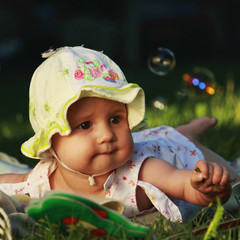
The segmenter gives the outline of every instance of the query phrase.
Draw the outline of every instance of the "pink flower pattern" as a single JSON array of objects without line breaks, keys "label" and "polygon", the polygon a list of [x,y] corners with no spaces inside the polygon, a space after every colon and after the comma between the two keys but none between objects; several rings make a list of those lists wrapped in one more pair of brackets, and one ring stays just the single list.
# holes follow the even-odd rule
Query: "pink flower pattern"
[{"label": "pink flower pattern", "polygon": [[102,74],[98,69],[92,69],[94,70],[90,70],[91,74],[92,77],[97,78],[103,75]]},{"label": "pink flower pattern", "polygon": [[84,78],[84,75],[82,71],[78,69],[79,70],[76,70],[74,74],[74,78],[77,80],[80,80]]},{"label": "pink flower pattern", "polygon": [[98,67],[101,69],[101,72],[105,71],[106,68],[104,64],[102,64]]},{"label": "pink flower pattern", "polygon": [[79,59],[79,61],[78,61],[80,65],[77,70],[76,69],[74,73],[74,77],[76,80],[80,80],[83,79],[93,81],[96,79],[103,78],[101,79],[115,83],[119,78],[118,74],[113,70],[111,69],[107,69],[105,65],[100,63],[98,60],[86,61],[83,59]]}]

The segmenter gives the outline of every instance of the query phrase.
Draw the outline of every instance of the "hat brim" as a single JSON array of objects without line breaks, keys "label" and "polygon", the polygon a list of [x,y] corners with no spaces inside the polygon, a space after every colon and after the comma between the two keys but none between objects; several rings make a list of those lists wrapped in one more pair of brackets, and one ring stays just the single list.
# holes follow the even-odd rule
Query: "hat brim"
[{"label": "hat brim", "polygon": [[128,118],[130,131],[134,128],[144,120],[145,112],[145,98],[143,89],[136,84],[130,84],[132,83],[126,85],[121,88],[112,88],[100,86],[92,85],[86,85],[74,96],[70,100],[63,104],[60,110],[55,114],[62,117],[55,117],[54,121],[49,122],[45,127],[36,132],[34,136],[27,141],[22,144],[21,149],[22,152],[25,156],[38,159],[43,157],[48,159],[49,155],[46,151],[51,148],[51,139],[54,134],[58,133],[63,136],[67,136],[71,133],[71,129],[68,123],[67,118],[67,112],[69,107],[75,102],[82,98],[87,97],[98,97],[120,102],[126,104],[128,112]]}]

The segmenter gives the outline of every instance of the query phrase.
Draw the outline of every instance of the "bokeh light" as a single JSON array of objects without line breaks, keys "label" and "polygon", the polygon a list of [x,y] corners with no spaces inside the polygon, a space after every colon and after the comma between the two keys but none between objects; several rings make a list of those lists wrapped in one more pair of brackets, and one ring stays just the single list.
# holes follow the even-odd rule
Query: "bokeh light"
[{"label": "bokeh light", "polygon": [[209,86],[206,87],[206,92],[210,95],[211,95],[215,94],[215,89]]},{"label": "bokeh light", "polygon": [[175,56],[172,51],[166,48],[162,48],[160,47],[152,53],[148,58],[147,64],[151,72],[159,76],[164,76],[168,74],[174,68],[176,64],[176,61]]},{"label": "bokeh light", "polygon": [[199,88],[202,90],[204,90],[206,88],[206,84],[204,82],[200,82],[199,84]]},{"label": "bokeh light", "polygon": [[192,83],[194,86],[198,86],[199,84],[199,79],[195,78],[192,79]]},{"label": "bokeh light", "polygon": [[216,92],[216,88],[217,84],[214,75],[209,69],[200,67],[194,67],[192,71],[188,73],[184,73],[182,76],[183,81],[185,90],[185,94],[186,92],[188,93],[183,96],[192,95],[214,95]]}]

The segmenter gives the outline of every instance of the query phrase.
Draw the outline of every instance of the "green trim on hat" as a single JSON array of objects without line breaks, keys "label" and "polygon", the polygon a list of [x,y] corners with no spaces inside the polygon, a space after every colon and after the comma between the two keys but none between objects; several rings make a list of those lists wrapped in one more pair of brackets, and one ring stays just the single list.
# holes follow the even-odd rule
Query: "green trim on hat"
[{"label": "green trim on hat", "polygon": [[[83,86],[77,94],[73,97],[68,100],[59,111],[61,111],[61,119],[64,123],[62,126],[56,122],[49,122],[47,126],[43,128],[38,132],[36,132],[34,136],[24,143],[22,144],[21,149],[22,153],[27,156],[31,158],[39,158],[42,153],[51,148],[51,138],[54,134],[58,133],[63,136],[69,135],[71,132],[71,130],[67,120],[67,111],[70,106],[75,102],[80,99],[86,97],[100,97],[115,101],[121,102],[127,104],[128,112],[128,116],[129,126],[131,130],[144,120],[145,112],[144,92],[139,86],[138,84],[128,84],[120,88],[114,88],[105,86],[87,85]],[[133,114],[138,112],[138,116],[135,120]],[[131,96],[132,99],[127,99],[125,95]],[[136,112],[133,108],[139,109]],[[122,94],[124,91],[127,94]],[[104,91],[105,89],[110,91]],[[118,95],[119,91],[121,94]],[[47,129],[47,132],[44,130]]]}]

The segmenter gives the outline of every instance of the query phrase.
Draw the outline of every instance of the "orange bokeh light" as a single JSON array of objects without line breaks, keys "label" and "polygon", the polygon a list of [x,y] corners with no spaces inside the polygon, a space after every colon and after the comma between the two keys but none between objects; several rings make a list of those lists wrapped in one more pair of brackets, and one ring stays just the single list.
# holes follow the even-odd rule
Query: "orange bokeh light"
[{"label": "orange bokeh light", "polygon": [[189,82],[193,81],[192,80],[192,77],[188,74],[187,73],[183,74],[183,77],[182,77],[184,81]]},{"label": "orange bokeh light", "polygon": [[206,87],[206,92],[210,95],[211,95],[215,94],[215,89],[209,86]]}]

